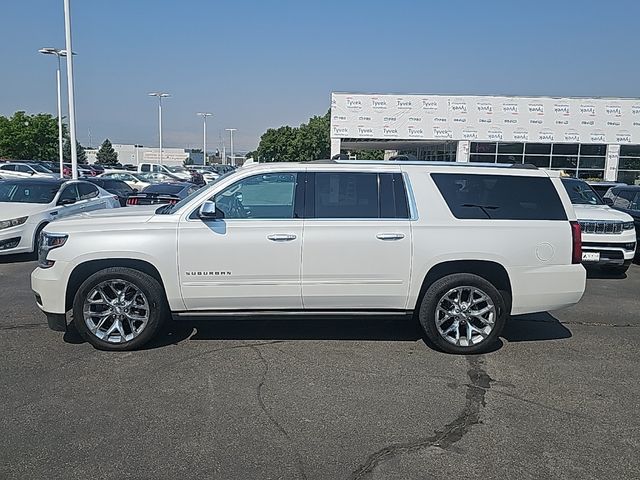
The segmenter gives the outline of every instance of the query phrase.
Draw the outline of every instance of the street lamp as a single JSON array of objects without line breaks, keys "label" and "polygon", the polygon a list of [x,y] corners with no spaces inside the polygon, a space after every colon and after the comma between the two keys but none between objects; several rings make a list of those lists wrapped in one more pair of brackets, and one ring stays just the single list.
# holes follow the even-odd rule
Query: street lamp
[{"label": "street lamp", "polygon": [[170,94],[163,92],[152,92],[147,95],[157,97],[159,102],[159,163],[162,164],[162,98],[170,97]]},{"label": "street lamp", "polygon": [[[74,84],[73,69],[73,54],[68,56],[66,64],[67,70],[67,82],[68,98],[69,126],[71,149],[72,177],[74,180],[78,178],[77,163],[76,133],[75,114]],[[73,52],[72,44],[71,25],[70,0],[64,0],[65,34],[65,47],[66,52]]]},{"label": "street lamp", "polygon": [[66,50],[49,47],[39,49],[40,53],[48,55],[55,55],[57,58],[56,83],[57,87],[57,106],[58,128],[59,158],[60,178],[63,178],[64,174],[63,155],[63,137],[62,116],[61,93],[61,70],[60,57],[66,56]]},{"label": "street lamp", "polygon": [[234,153],[233,136],[233,132],[237,130],[236,128],[228,128],[224,130],[231,132],[230,133],[230,142],[231,158],[231,162],[234,167],[235,165]]},{"label": "street lamp", "polygon": [[207,112],[199,112],[196,114],[203,117],[203,166],[207,164],[206,157],[206,120],[208,116],[212,116],[214,114]]}]

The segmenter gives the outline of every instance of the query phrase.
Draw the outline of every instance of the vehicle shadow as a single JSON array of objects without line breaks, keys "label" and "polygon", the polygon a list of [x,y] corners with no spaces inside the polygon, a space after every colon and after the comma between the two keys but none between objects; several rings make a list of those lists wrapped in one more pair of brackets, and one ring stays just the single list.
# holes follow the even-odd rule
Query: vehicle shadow
[{"label": "vehicle shadow", "polygon": [[[413,342],[421,340],[432,350],[441,351],[424,334],[419,324],[412,317],[324,318],[303,318],[272,319],[252,318],[204,320],[182,320],[169,322],[163,332],[144,346],[143,350],[155,349],[177,344],[184,341],[243,340],[281,340],[285,341],[326,340],[357,341],[406,341]],[[510,342],[541,341],[571,338],[571,332],[554,317],[547,313],[513,317],[508,321],[501,337]],[[77,344],[86,343],[70,323],[63,338],[66,343]],[[499,339],[488,349],[487,353],[498,351],[503,345],[503,341]]]},{"label": "vehicle shadow", "polygon": [[627,273],[616,273],[596,268],[586,268],[587,274],[587,279],[627,279]]},{"label": "vehicle shadow", "polygon": [[545,313],[530,314],[512,317],[508,321],[502,333],[502,337],[509,342],[544,341],[571,338],[573,333],[550,313],[544,312]]},{"label": "vehicle shadow", "polygon": [[23,263],[32,262],[37,260],[37,254],[33,253],[26,253],[22,254],[18,254],[4,255],[0,256],[0,264]]}]

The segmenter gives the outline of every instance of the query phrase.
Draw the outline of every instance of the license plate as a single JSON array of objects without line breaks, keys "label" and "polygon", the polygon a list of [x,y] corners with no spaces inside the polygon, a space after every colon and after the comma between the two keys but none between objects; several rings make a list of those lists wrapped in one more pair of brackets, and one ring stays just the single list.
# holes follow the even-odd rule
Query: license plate
[{"label": "license plate", "polygon": [[582,255],[582,261],[585,262],[596,262],[600,261],[600,253],[598,252],[583,252]]}]

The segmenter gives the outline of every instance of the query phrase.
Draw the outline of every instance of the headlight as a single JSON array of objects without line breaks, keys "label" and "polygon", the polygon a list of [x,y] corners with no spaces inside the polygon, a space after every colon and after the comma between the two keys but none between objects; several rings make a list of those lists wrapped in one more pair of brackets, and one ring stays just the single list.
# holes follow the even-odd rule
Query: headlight
[{"label": "headlight", "polygon": [[634,229],[634,222],[627,222],[623,223],[623,230],[630,230]]},{"label": "headlight", "polygon": [[49,268],[53,266],[54,262],[50,260],[47,260],[48,253],[52,250],[63,246],[66,242],[69,235],[63,234],[42,232],[40,239],[40,247],[38,253],[38,266],[41,268]]},{"label": "headlight", "polygon": [[20,225],[24,224],[28,218],[27,216],[23,216],[25,217],[21,217],[13,219],[0,221],[0,230]]}]

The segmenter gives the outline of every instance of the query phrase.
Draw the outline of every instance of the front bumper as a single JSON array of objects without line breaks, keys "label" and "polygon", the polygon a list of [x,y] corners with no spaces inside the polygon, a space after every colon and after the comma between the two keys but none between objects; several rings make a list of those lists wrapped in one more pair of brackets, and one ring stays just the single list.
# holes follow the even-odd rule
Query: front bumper
[{"label": "front bumper", "polygon": [[67,263],[57,260],[52,268],[43,269],[38,267],[31,273],[31,288],[34,293],[38,307],[46,314],[53,314],[66,315],[66,293],[67,277],[66,275]]},{"label": "front bumper", "polygon": [[22,225],[0,230],[0,255],[6,255],[24,253],[29,253],[33,251],[33,242],[24,224]]},{"label": "front bumper", "polygon": [[590,252],[599,254],[599,259],[595,260],[583,260],[584,267],[593,266],[622,266],[627,264],[634,258],[637,247],[635,230],[631,230],[616,235],[594,234],[582,234],[582,241],[583,245],[582,249],[583,255]]}]

